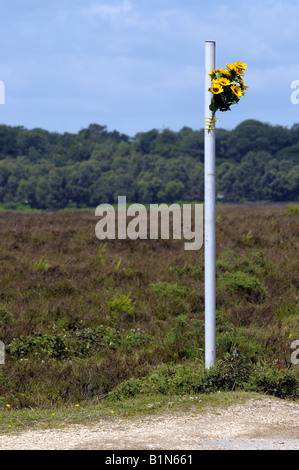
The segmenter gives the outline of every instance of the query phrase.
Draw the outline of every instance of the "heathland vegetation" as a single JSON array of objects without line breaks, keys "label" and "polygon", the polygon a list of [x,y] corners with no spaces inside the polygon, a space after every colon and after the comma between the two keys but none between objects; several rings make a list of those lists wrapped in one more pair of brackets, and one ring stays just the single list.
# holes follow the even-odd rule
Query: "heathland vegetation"
[{"label": "heathland vegetation", "polygon": [[[29,129],[0,125],[0,203],[13,207],[23,203],[30,208],[53,210],[69,207],[95,207],[102,203],[116,203],[118,195],[126,195],[128,202],[150,203],[154,202],[203,201],[204,131],[184,127],[178,133],[167,129],[137,133],[133,138],[115,131],[109,132],[105,125],[91,124],[88,128],[80,130],[77,134],[51,132],[41,129]],[[220,199],[231,202],[248,201],[298,201],[299,189],[299,124],[294,124],[290,129],[280,126],[274,126],[254,120],[246,120],[232,130],[217,129],[217,194]]]},{"label": "heathland vegetation", "polygon": [[95,235],[96,218],[93,211],[34,212],[28,213],[0,212],[0,338],[5,344],[5,363],[0,366],[0,405],[3,409],[48,408],[55,406],[96,403],[107,400],[118,402],[127,398],[158,394],[165,396],[189,394],[193,396],[218,391],[259,392],[290,399],[299,398],[299,366],[291,358],[293,341],[299,338],[298,322],[299,306],[299,269],[298,246],[299,220],[297,206],[271,207],[225,206],[220,204],[217,209],[217,365],[207,371],[204,366],[204,264],[203,249],[185,252],[183,240],[119,240],[99,241]]},{"label": "heathland vegetation", "polygon": [[224,202],[257,201],[293,201],[293,205],[269,206],[217,205],[217,365],[207,371],[204,366],[204,263],[203,248],[197,251],[184,251],[184,240],[115,240],[101,241],[95,236],[96,217],[93,208],[102,203],[116,203],[119,195],[126,195],[128,203],[203,202],[204,168],[204,133],[185,127],[177,133],[167,129],[139,133],[133,138],[94,123],[76,134],[59,134],[38,129],[28,130],[22,127],[0,126],[0,205],[6,209],[27,208],[28,212],[0,212],[0,339],[5,345],[5,363],[0,365],[0,410],[48,409],[52,407],[109,402],[120,403],[129,397],[184,395],[198,395],[212,392],[265,393],[283,398],[299,399],[298,353],[292,361],[294,340],[299,340],[298,320],[299,308],[298,212],[299,178],[299,124],[289,129],[248,120],[231,131],[217,129],[217,195]]}]

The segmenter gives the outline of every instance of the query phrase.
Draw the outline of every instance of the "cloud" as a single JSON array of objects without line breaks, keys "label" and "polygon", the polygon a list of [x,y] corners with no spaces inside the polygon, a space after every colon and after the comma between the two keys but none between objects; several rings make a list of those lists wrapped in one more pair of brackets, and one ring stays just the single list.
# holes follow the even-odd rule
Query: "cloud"
[{"label": "cloud", "polygon": [[82,14],[86,17],[91,18],[99,18],[105,20],[114,21],[120,17],[127,16],[129,12],[133,9],[132,4],[127,0],[123,0],[121,3],[117,3],[113,5],[105,3],[99,4],[91,4],[89,7],[82,10]]},{"label": "cloud", "polygon": [[[6,112],[22,117],[24,125],[39,116],[41,128],[56,120],[52,115],[55,103],[56,118],[63,115],[62,130],[93,120],[116,128],[121,123],[120,131],[144,130],[161,125],[181,127],[185,125],[200,127],[203,103],[204,41],[210,39],[216,40],[216,65],[223,68],[227,62],[239,60],[248,64],[244,82],[250,86],[244,101],[230,113],[221,116],[222,123],[236,123],[247,117],[274,119],[289,123],[298,112],[299,106],[290,105],[290,82],[299,78],[297,46],[299,39],[299,29],[297,25],[299,6],[295,0],[254,0],[232,4],[230,0],[126,0],[54,0],[50,3],[37,0],[2,0],[3,6],[0,21],[0,39],[3,46],[0,61],[0,78],[6,85],[6,104],[1,109],[4,121]],[[25,99],[27,115],[19,114],[22,108]],[[34,111],[27,105],[30,101],[35,103]],[[283,113],[284,105],[290,109]]]}]

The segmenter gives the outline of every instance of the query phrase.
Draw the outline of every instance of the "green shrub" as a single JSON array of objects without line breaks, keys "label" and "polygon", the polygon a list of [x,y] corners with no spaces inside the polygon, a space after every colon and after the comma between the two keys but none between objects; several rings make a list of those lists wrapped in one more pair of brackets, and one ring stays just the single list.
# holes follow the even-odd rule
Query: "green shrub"
[{"label": "green shrub", "polygon": [[132,397],[139,395],[142,391],[142,379],[130,378],[122,383],[118,386],[111,392],[109,394],[109,398],[110,398],[115,401],[120,401]]},{"label": "green shrub", "polygon": [[194,266],[190,264],[185,264],[182,266],[178,265],[172,266],[169,268],[170,272],[174,273],[174,275],[178,278],[186,277],[190,278],[191,277],[195,279],[199,279],[199,278],[204,272],[204,267],[200,265],[196,265]]},{"label": "green shrub", "polygon": [[78,329],[73,332],[69,333],[69,337],[68,341],[69,347],[69,351],[70,355],[81,356],[87,356],[108,349],[116,350],[121,344],[121,336],[119,332],[114,328],[110,327],[105,327],[102,325],[97,327],[89,328]]},{"label": "green shrub", "polygon": [[13,323],[13,317],[7,306],[3,304],[0,304],[0,324],[3,324],[7,326],[11,326]]},{"label": "green shrub", "polygon": [[130,317],[132,318],[134,317],[135,307],[134,301],[131,299],[129,295],[115,295],[111,300],[107,301],[107,305],[111,313],[116,314],[126,314]]},{"label": "green shrub", "polygon": [[218,258],[216,263],[217,269],[223,272],[237,272],[241,271],[253,275],[261,275],[273,268],[272,265],[266,258],[262,250],[252,250],[248,253],[240,251],[227,250],[222,252]]},{"label": "green shrub", "polygon": [[299,213],[299,205],[291,205],[288,207],[287,214],[290,215],[298,215]]},{"label": "green shrub", "polygon": [[122,333],[115,328],[101,325],[97,327],[80,329],[77,330],[68,334],[68,342],[70,355],[88,356],[89,355],[105,351],[106,349],[115,350],[122,347],[136,348],[141,347],[149,343],[153,342],[152,336],[135,329]]},{"label": "green shrub", "polygon": [[238,271],[233,273],[224,273],[219,276],[219,288],[226,291],[231,291],[232,294],[241,294],[245,296],[247,300],[258,302],[264,301],[266,297],[267,293],[265,286],[254,276],[241,271]]},{"label": "green shrub", "polygon": [[200,370],[191,365],[176,365],[164,364],[158,368],[152,373],[146,377],[140,378],[131,378],[122,383],[109,393],[109,397],[113,400],[120,400],[141,394],[147,395],[160,394],[166,395],[190,393],[199,390],[200,380]]},{"label": "green shrub", "polygon": [[12,358],[26,358],[34,354],[43,357],[50,357],[58,359],[69,357],[87,357],[93,354],[102,354],[109,350],[116,350],[122,347],[135,349],[154,342],[152,336],[134,329],[123,333],[112,327],[102,325],[97,327],[78,329],[74,331],[62,332],[53,332],[53,334],[37,334],[25,337],[15,338],[7,348]]},{"label": "green shrub", "polygon": [[179,360],[184,360],[188,359],[197,360],[203,356],[204,340],[204,321],[199,318],[189,318],[187,314],[183,314],[174,318],[173,323],[173,327],[169,329],[163,338],[163,346],[165,351],[168,351],[169,355],[174,361],[176,357]]},{"label": "green shrub", "polygon": [[208,393],[218,391],[230,391],[238,389],[243,389],[245,384],[248,382],[252,368],[251,364],[247,360],[247,359],[236,350],[234,350],[223,359],[217,362],[215,366],[204,370],[201,379],[201,392]]},{"label": "green shrub", "polygon": [[231,355],[208,370],[203,370],[201,365],[195,363],[191,364],[164,365],[148,376],[141,379],[131,379],[120,385],[110,393],[110,397],[116,400],[140,394],[165,394],[163,395],[194,393],[208,393],[220,390],[227,391],[242,388],[249,379],[251,367],[244,357],[236,351]]},{"label": "green shrub", "polygon": [[101,242],[99,246],[98,252],[97,254],[97,258],[98,262],[103,263],[105,263],[106,259],[107,250],[107,246],[108,242]]},{"label": "green shrub", "polygon": [[154,343],[155,341],[153,337],[151,335],[143,333],[139,331],[132,330],[126,334],[122,337],[122,345],[132,347],[134,348],[143,346],[149,343]]},{"label": "green shrub", "polygon": [[257,366],[254,370],[250,377],[248,385],[248,389],[254,391],[271,395],[281,398],[286,398],[299,399],[299,378],[294,371],[279,370],[271,366]]},{"label": "green shrub", "polygon": [[55,334],[46,335],[38,334],[34,335],[34,336],[15,338],[8,347],[8,351],[12,357],[17,358],[24,358],[29,356],[33,354],[38,355],[42,358],[43,357],[50,357],[60,359],[65,356],[67,352],[67,348],[66,343],[64,338],[59,335]]},{"label": "green shrub", "polygon": [[273,395],[282,398],[299,398],[299,378],[296,374],[289,371],[279,371],[271,367],[257,368],[252,364],[241,354],[236,349],[230,354],[223,359],[218,361],[216,365],[208,369],[204,369],[200,366],[195,364],[164,365],[146,377],[140,378],[132,378],[123,382],[108,394],[112,400],[121,400],[130,397],[142,394],[146,395],[161,394],[165,395],[178,394],[188,394],[211,393],[218,391],[223,391],[244,390]]},{"label": "green shrub", "polygon": [[152,283],[152,289],[161,300],[173,300],[178,298],[176,297],[181,297],[185,298],[188,294],[188,288],[177,283],[171,283],[160,281],[162,282],[158,282]]},{"label": "green shrub", "polygon": [[166,319],[170,314],[176,315],[185,313],[190,311],[190,304],[189,302],[191,291],[187,286],[181,285],[177,283],[170,283],[163,281],[151,283],[151,288],[155,295],[158,302],[156,307],[155,312],[158,318],[162,319]]},{"label": "green shrub", "polygon": [[38,260],[34,262],[33,269],[36,272],[47,272],[51,266],[49,262],[45,259],[43,257]]}]

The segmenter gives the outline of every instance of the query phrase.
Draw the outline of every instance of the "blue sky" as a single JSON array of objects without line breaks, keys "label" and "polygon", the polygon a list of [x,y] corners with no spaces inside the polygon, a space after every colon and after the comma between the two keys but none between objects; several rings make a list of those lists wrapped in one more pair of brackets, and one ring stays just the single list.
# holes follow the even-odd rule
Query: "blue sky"
[{"label": "blue sky", "polygon": [[153,129],[169,128],[176,131],[187,125],[195,130],[203,127],[204,111],[204,40],[216,40],[216,67],[225,67],[227,62],[243,61],[248,65],[244,81],[249,87],[246,95],[230,112],[217,114],[222,128],[231,129],[244,120],[253,118],[276,125],[290,126],[299,121],[299,106],[291,103],[291,82],[299,79],[299,0],[256,0],[237,2],[225,0],[1,0],[0,11],[0,79],[5,85],[5,104],[0,105],[0,124],[19,125],[31,129],[36,127],[59,132],[76,132],[92,123],[106,125],[110,131],[115,129],[130,136]]}]

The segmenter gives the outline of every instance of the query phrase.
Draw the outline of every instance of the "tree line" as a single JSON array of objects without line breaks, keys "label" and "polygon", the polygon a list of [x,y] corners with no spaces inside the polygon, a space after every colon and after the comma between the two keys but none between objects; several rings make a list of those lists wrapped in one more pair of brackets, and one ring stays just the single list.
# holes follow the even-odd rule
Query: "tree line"
[{"label": "tree line", "polygon": [[[95,207],[102,203],[116,203],[119,195],[126,195],[127,201],[147,204],[157,202],[204,201],[204,129],[196,130],[186,127],[177,132],[168,129],[139,132],[133,138],[115,131],[109,131],[105,125],[92,124],[75,134],[51,132],[38,128],[29,130],[21,126],[12,127],[0,124],[0,202],[16,202],[26,204],[33,208],[53,210],[69,207]],[[216,185],[218,198],[228,202],[251,201],[297,201],[299,197],[299,124],[295,124],[290,128],[275,126],[254,120],[246,120],[231,130],[217,129],[216,152]]]}]

